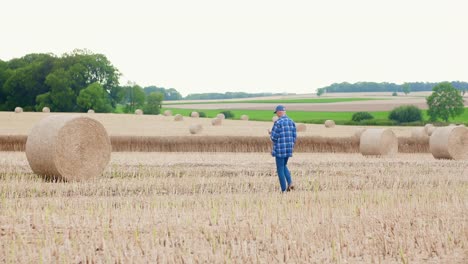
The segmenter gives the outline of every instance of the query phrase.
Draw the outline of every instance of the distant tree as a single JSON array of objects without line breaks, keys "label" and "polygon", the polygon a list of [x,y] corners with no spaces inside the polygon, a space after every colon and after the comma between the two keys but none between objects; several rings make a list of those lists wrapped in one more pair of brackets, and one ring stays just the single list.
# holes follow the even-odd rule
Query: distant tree
[{"label": "distant tree", "polygon": [[359,122],[363,120],[367,120],[375,118],[368,112],[357,112],[352,115],[352,121]]},{"label": "distant tree", "polygon": [[413,105],[404,105],[393,109],[389,114],[389,115],[388,119],[396,121],[400,123],[404,123],[418,121],[422,121],[422,114],[421,110],[417,107]]},{"label": "distant tree", "polygon": [[402,90],[405,94],[406,95],[410,93],[411,91],[411,86],[407,83],[406,83],[402,85]]},{"label": "distant tree", "polygon": [[220,113],[224,114],[225,118],[228,119],[233,119],[235,115],[232,111],[228,110],[224,110],[226,111],[221,111]]},{"label": "distant tree", "polygon": [[433,88],[433,92],[430,96],[426,98],[427,103],[429,107],[428,112],[431,121],[436,121],[439,117],[446,122],[448,122],[449,117],[453,118],[460,115],[464,112],[464,106],[463,97],[450,83],[447,82],[439,84]]},{"label": "distant tree", "polygon": [[156,115],[160,113],[161,105],[164,98],[163,93],[153,92],[147,96],[147,101],[143,109],[145,114],[149,114]]},{"label": "distant tree", "polygon": [[321,88],[320,88],[318,89],[317,90],[317,96],[321,97],[319,96],[323,95],[325,89]]},{"label": "distant tree", "polygon": [[96,82],[90,85],[86,88],[82,90],[77,98],[77,104],[81,109],[82,111],[86,111],[93,108],[96,112],[107,113],[113,110],[107,93],[104,89],[100,84]]},{"label": "distant tree", "polygon": [[393,96],[398,96],[397,92],[393,92],[392,95]]}]

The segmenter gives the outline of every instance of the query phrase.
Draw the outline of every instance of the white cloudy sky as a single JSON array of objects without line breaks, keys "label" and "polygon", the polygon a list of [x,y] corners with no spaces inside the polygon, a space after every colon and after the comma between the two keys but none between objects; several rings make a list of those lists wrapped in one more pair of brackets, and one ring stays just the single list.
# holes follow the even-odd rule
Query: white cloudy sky
[{"label": "white cloudy sky", "polygon": [[143,86],[152,85],[175,88],[182,93],[240,91],[309,93],[334,82],[381,81],[395,82],[416,81],[468,80],[468,1],[460,0],[329,0],[287,1],[265,0],[169,0],[165,1],[147,0],[79,0],[17,0],[2,2],[0,6],[0,59],[7,60],[30,53],[49,52],[59,55],[77,48],[86,48],[96,53],[105,54],[123,75],[121,82],[133,81]]}]

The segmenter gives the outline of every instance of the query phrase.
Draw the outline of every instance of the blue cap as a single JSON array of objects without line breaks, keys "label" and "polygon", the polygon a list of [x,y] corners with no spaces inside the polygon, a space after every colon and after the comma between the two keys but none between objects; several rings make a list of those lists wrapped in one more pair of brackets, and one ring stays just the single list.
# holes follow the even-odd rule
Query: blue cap
[{"label": "blue cap", "polygon": [[274,113],[276,114],[277,111],[285,111],[285,107],[282,105],[278,105],[276,108]]}]

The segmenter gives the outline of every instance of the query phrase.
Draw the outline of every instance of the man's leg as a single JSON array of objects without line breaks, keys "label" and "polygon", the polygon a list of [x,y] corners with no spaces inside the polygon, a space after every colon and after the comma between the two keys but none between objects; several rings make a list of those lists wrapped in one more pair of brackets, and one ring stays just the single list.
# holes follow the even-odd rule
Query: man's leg
[{"label": "man's leg", "polygon": [[290,172],[287,166],[287,163],[289,158],[287,156],[285,159],[284,168],[285,176],[287,183],[288,186],[292,185],[292,181]]},{"label": "man's leg", "polygon": [[275,157],[276,160],[277,172],[279,179],[279,180],[281,187],[282,192],[286,191],[287,189],[286,181],[285,176],[285,159],[283,158]]}]

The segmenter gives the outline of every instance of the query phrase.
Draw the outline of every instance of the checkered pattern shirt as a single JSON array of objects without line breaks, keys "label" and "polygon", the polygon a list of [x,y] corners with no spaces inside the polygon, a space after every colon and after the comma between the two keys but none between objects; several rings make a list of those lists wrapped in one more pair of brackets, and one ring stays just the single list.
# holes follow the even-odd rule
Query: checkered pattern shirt
[{"label": "checkered pattern shirt", "polygon": [[285,115],[277,120],[274,124],[271,133],[270,137],[273,143],[272,156],[281,158],[292,157],[294,147],[296,140],[296,127],[294,121]]}]

